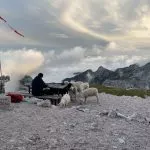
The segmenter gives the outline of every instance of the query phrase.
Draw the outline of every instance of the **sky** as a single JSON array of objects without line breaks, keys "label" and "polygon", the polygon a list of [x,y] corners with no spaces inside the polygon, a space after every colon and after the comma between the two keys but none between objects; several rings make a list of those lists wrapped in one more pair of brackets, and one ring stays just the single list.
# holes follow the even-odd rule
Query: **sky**
[{"label": "sky", "polygon": [[0,56],[3,72],[3,74],[7,74],[11,76],[16,75],[23,75],[27,74],[33,77],[39,72],[43,72],[45,82],[61,82],[62,79],[73,76],[73,72],[81,72],[91,68],[95,72],[100,65],[111,70],[128,66],[135,63],[141,66],[150,61],[150,0],[112,0],[114,1],[106,0],[12,0],[14,1],[6,0],[0,0],[0,16],[6,19],[8,23],[21,33],[26,37],[22,37],[14,33],[4,22],[0,21]]}]

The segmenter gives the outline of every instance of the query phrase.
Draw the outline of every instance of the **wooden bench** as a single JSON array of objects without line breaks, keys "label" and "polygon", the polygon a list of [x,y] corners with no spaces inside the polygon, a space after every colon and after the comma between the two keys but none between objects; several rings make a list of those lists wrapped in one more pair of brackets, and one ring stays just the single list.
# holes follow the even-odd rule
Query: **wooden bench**
[{"label": "wooden bench", "polygon": [[25,97],[30,97],[28,98],[34,97],[40,99],[46,100],[46,99],[50,100],[52,105],[58,105],[60,102],[62,96],[54,95],[45,95],[39,96],[35,96],[30,93],[19,93]]}]

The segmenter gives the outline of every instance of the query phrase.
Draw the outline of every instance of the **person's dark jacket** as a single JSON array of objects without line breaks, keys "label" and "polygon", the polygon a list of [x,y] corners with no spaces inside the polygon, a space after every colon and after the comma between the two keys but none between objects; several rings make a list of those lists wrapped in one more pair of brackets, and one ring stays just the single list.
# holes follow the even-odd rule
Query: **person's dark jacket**
[{"label": "person's dark jacket", "polygon": [[41,77],[37,76],[32,80],[32,93],[34,96],[38,96],[43,95],[43,88],[46,88],[47,86],[44,81],[43,81]]}]

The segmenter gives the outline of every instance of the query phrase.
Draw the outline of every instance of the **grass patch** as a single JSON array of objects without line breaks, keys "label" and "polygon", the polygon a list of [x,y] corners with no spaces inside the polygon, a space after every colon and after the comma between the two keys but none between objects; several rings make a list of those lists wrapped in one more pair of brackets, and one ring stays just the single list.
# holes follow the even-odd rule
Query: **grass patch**
[{"label": "grass patch", "polygon": [[137,96],[143,98],[147,97],[145,96],[150,96],[150,90],[146,90],[134,89],[128,89],[130,90],[125,89],[112,87],[108,87],[101,85],[90,85],[90,87],[96,87],[98,89],[99,93],[105,92],[104,93],[115,95],[118,96],[124,96],[122,95],[129,96]]}]

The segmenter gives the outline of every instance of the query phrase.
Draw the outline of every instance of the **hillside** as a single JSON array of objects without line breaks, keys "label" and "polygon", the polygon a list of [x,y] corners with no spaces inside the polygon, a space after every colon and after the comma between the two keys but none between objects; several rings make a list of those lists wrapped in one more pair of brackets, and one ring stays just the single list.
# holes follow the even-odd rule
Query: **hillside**
[{"label": "hillside", "polygon": [[[86,105],[78,105],[71,102],[71,106],[62,109],[57,106],[50,108],[42,108],[30,103],[25,102],[14,104],[13,102],[12,107],[13,109],[9,111],[1,111],[0,120],[0,127],[1,131],[0,138],[0,150],[67,150],[150,150],[150,131],[148,122],[145,122],[145,118],[150,118],[150,112],[149,108],[150,108],[149,98],[143,99],[136,97],[131,97],[121,96],[123,97],[108,95],[109,94],[99,93],[100,101],[101,105],[97,105],[95,97],[88,98]],[[108,110],[114,110],[117,109],[122,114],[126,116],[130,116],[133,114],[140,114],[132,120],[127,120],[123,118],[103,116],[99,113]]]}]

